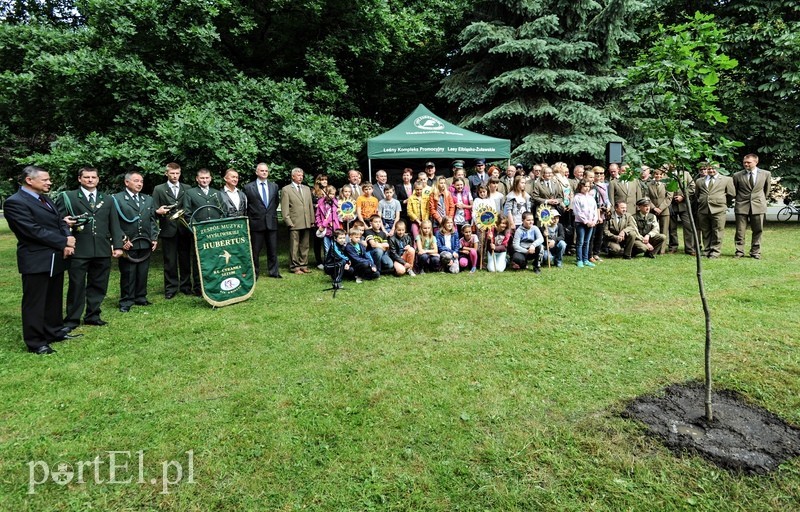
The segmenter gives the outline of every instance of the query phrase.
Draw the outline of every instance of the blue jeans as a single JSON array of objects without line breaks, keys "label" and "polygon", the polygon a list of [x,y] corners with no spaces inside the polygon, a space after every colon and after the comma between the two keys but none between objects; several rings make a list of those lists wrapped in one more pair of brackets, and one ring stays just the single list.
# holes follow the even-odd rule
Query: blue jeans
[{"label": "blue jeans", "polygon": [[588,261],[589,253],[589,249],[591,242],[594,228],[577,222],[575,226],[576,232],[576,250],[577,252],[576,261],[580,262],[584,262]]},{"label": "blue jeans", "polygon": [[[567,245],[565,241],[561,240],[552,248],[548,249],[545,253],[545,258],[548,258],[553,263],[557,264],[561,262],[563,258],[564,253],[566,250]],[[545,259],[546,263],[547,259]]]}]

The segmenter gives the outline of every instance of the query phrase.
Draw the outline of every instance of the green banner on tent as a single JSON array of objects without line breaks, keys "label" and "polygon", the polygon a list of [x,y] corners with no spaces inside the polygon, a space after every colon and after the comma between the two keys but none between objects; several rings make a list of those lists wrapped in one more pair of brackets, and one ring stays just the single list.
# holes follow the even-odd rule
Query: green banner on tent
[{"label": "green banner on tent", "polygon": [[237,217],[193,223],[191,227],[194,234],[197,261],[200,272],[203,298],[213,306],[224,306],[247,300],[254,291],[255,278],[249,232],[249,223],[247,217]]}]

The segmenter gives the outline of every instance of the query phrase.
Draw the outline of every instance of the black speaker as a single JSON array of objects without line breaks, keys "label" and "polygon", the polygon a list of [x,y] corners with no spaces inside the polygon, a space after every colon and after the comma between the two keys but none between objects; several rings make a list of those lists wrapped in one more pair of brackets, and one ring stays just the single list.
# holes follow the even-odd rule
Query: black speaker
[{"label": "black speaker", "polygon": [[622,142],[608,142],[606,146],[606,166],[612,163],[622,164],[623,162],[624,150]]}]

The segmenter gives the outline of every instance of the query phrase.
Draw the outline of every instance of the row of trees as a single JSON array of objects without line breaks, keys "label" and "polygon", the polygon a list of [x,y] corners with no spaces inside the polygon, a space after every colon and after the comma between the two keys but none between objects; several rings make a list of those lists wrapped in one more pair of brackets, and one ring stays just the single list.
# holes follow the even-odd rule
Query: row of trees
[{"label": "row of trees", "polygon": [[445,117],[491,135],[511,138],[515,159],[526,161],[561,158],[576,162],[600,160],[607,140],[624,140],[628,149],[647,147],[641,83],[632,86],[628,70],[664,34],[660,26],[682,25],[695,10],[712,14],[722,37],[719,50],[740,64],[718,75],[718,108],[730,118],[728,124],[690,118],[683,120],[715,140],[742,140],[741,152],[756,151],[790,181],[800,175],[800,4],[786,0],[435,0],[276,0],[269,2],[242,0],[9,0],[0,7],[0,168],[3,178],[13,176],[20,164],[34,161],[46,166],[62,183],[79,166],[90,163],[113,175],[134,168],[158,175],[166,161],[179,160],[188,170],[203,166],[219,170],[232,166],[249,171],[257,160],[268,160],[279,177],[294,165],[340,175],[357,164],[365,139],[398,122],[420,101]]}]

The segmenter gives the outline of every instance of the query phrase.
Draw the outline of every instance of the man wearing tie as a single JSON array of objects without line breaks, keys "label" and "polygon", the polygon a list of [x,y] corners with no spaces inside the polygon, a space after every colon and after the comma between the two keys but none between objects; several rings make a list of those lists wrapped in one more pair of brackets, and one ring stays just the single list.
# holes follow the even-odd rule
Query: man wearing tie
[{"label": "man wearing tie", "polygon": [[740,258],[744,256],[745,231],[749,223],[752,233],[750,256],[755,259],[761,259],[761,239],[771,184],[771,173],[757,167],[759,159],[756,154],[747,154],[743,160],[744,170],[735,173],[733,179],[736,192],[734,211],[736,224],[735,239],[735,257]]},{"label": "man wearing tie", "polygon": [[621,256],[625,259],[631,259],[635,243],[637,239],[637,232],[636,225],[631,215],[627,214],[627,204],[622,201],[617,201],[614,208],[614,212],[603,224],[603,235],[607,244],[607,252],[610,257]]},{"label": "man wearing tie", "polygon": [[295,274],[300,275],[312,272],[307,267],[310,236],[311,229],[314,225],[314,207],[310,189],[302,183],[305,172],[299,168],[294,168],[291,173],[292,182],[281,190],[281,207],[284,220],[289,229],[290,239],[289,251],[290,255],[290,270]]},{"label": "man wearing tie", "polygon": [[563,211],[563,187],[558,183],[553,180],[553,172],[551,167],[545,167],[542,172],[542,179],[535,183],[532,188],[532,198],[535,202],[535,209],[545,204],[552,208],[554,208],[560,212]]},{"label": "man wearing tie", "polygon": [[703,249],[707,258],[718,258],[721,254],[721,249],[726,219],[728,201],[735,197],[736,191],[733,179],[727,176],[718,175],[717,167],[705,162],[700,169],[706,173],[696,180],[695,199],[698,209],[698,226],[702,235]]},{"label": "man wearing tie", "polygon": [[69,278],[66,312],[64,327],[70,330],[77,328],[80,324],[82,315],[84,324],[102,326],[108,323],[101,318],[101,304],[106,296],[111,268],[111,257],[118,258],[122,255],[123,235],[112,200],[97,190],[99,180],[97,168],[85,167],[78,171],[78,180],[81,186],[76,190],[62,192],[55,198],[60,217],[81,216],[83,223],[73,226],[72,231],[76,239],[75,252],[70,260],[68,272]]},{"label": "man wearing tie", "polygon": [[112,197],[125,239],[123,247],[128,256],[119,259],[120,279],[120,297],[119,308],[120,312],[127,313],[133,305],[147,306],[151,304],[147,299],[147,283],[149,268],[149,253],[156,250],[159,231],[155,207],[152,197],[141,193],[143,186],[143,176],[137,172],[129,172],[125,174],[125,189]]},{"label": "man wearing tie", "polygon": [[351,189],[352,195],[353,200],[360,196],[362,192],[361,185],[362,175],[360,171],[354,169],[348,170],[348,182],[345,186]]},{"label": "man wearing tie", "polygon": [[[185,193],[184,202],[185,218],[188,223],[216,220],[224,217],[221,194],[217,189],[210,187],[212,179],[209,169],[202,168],[197,171],[196,178],[197,186],[190,189]],[[191,257],[193,293],[198,296],[202,296],[200,272],[194,246],[192,242],[192,253]]]},{"label": "man wearing tie", "polygon": [[[670,216],[670,207],[672,203],[673,193],[667,190],[663,180],[667,177],[664,168],[657,168],[653,174],[653,179],[647,183],[647,193],[642,198],[648,198],[651,202],[651,211],[657,217],[659,224],[659,230],[662,235],[669,236]],[[662,255],[666,250],[666,245],[662,244],[660,251]]]},{"label": "man wearing tie", "polygon": [[70,235],[66,222],[60,217],[56,208],[45,195],[52,188],[49,174],[37,166],[26,166],[19,178],[21,189],[6,200],[4,206],[4,215],[10,228],[17,238],[17,265],[22,278],[22,292],[21,314],[23,339],[29,351],[38,354],[50,354],[55,352],[48,343],[76,337],[63,330],[62,312],[63,304],[63,278],[66,258],[72,256],[76,243],[75,238]]},{"label": "man wearing tie", "polygon": [[183,205],[186,192],[190,189],[189,185],[180,182],[181,168],[179,164],[173,162],[167,164],[165,172],[167,182],[157,185],[153,192],[153,200],[159,216],[161,245],[164,273],[164,290],[166,299],[172,299],[179,291],[187,295],[192,295],[191,274],[191,257],[193,242],[193,236],[189,229],[180,220],[171,218]]},{"label": "man wearing tie", "polygon": [[487,185],[490,177],[485,171],[485,159],[477,159],[474,163],[474,167],[475,173],[468,178],[469,184],[472,190],[477,191],[478,186],[483,185]]},{"label": "man wearing tie", "polygon": [[266,246],[268,275],[273,278],[280,278],[277,254],[278,234],[277,206],[278,202],[278,188],[276,183],[268,181],[269,169],[267,163],[259,163],[255,169],[256,179],[244,186],[244,191],[247,201],[247,215],[250,223],[251,245],[254,262],[254,267],[257,277],[259,273],[259,258],[261,250]]},{"label": "man wearing tie", "polygon": [[384,194],[384,190],[387,185],[388,178],[387,174],[385,170],[378,170],[376,173],[376,182],[373,188],[373,195],[380,201],[385,198]]},{"label": "man wearing tie", "polygon": [[620,201],[632,207],[636,204],[638,200],[642,198],[642,191],[639,185],[638,181],[623,181],[619,179],[615,179],[608,182],[608,188],[609,200],[611,204],[615,204]]}]

